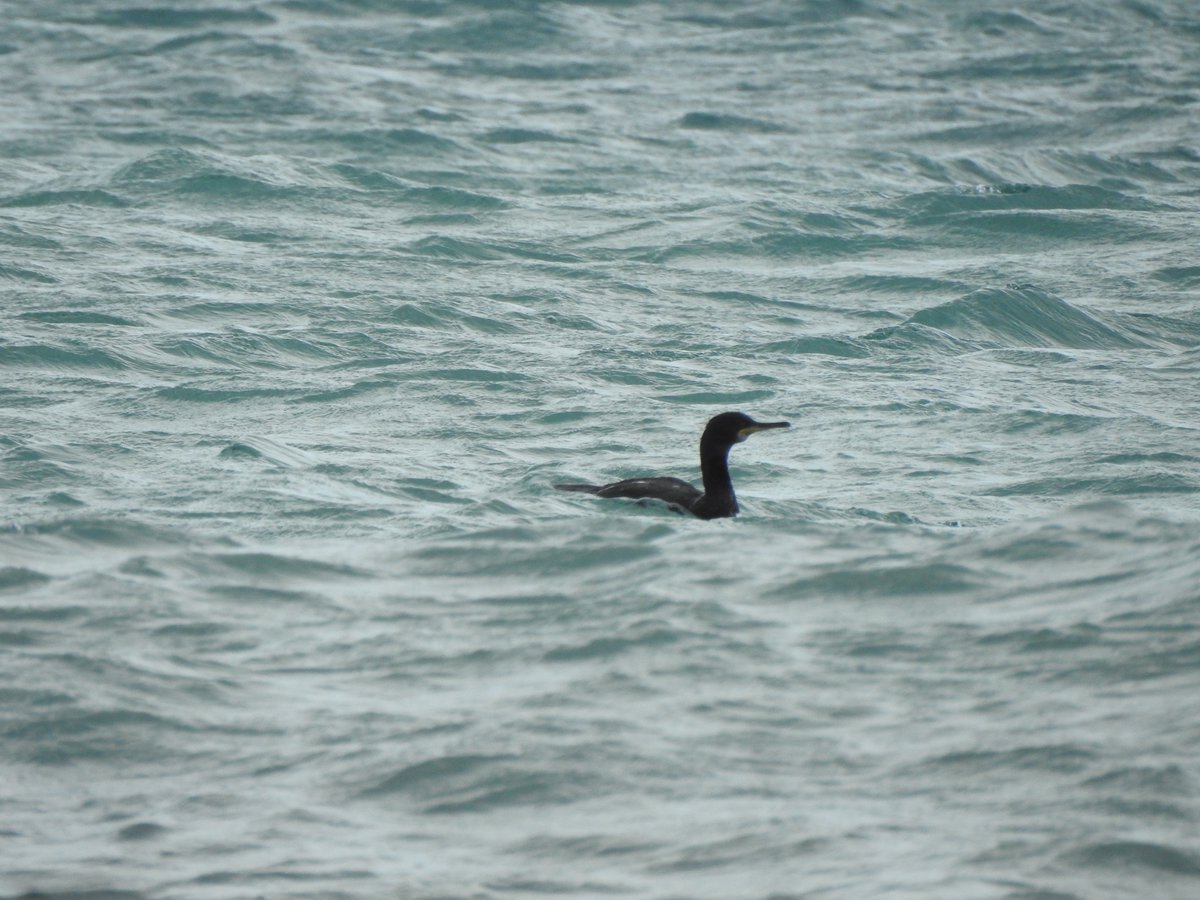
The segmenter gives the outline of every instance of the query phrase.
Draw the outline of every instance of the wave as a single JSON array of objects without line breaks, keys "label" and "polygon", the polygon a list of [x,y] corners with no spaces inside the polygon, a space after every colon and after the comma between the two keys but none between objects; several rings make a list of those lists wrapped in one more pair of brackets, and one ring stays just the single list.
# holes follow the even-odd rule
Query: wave
[{"label": "wave", "polygon": [[1010,484],[981,491],[982,495],[1000,497],[1035,496],[1041,497],[1052,496],[1070,497],[1077,494],[1085,496],[1125,496],[1200,493],[1200,480],[1184,474],[1168,472],[1149,472],[1129,475],[1081,477],[1071,476],[1053,476]]},{"label": "wave", "polygon": [[[628,67],[615,62],[592,62],[575,59],[560,59],[550,60],[540,59],[536,62],[515,62],[504,60],[489,60],[476,58],[459,63],[439,64],[435,67],[440,71],[464,77],[486,77],[549,82],[589,80],[617,77],[627,71]],[[587,107],[580,107],[586,112]]]},{"label": "wave", "polygon": [[500,197],[469,190],[442,185],[423,185],[359,165],[339,164],[331,168],[354,185],[375,193],[389,194],[388,202],[393,203],[397,200],[435,210],[463,211],[480,211],[501,209],[509,206],[509,202]]},{"label": "wave", "polygon": [[73,370],[77,369],[124,370],[130,367],[128,362],[120,357],[103,350],[93,349],[72,349],[42,344],[29,344],[31,345],[4,346],[0,359],[0,366],[6,366],[39,369]]},{"label": "wave", "polygon": [[123,166],[111,176],[111,183],[123,192],[146,196],[176,195],[191,202],[206,199],[243,205],[259,201],[337,197],[345,191],[344,182],[326,167],[280,156],[258,157],[224,155],[209,151],[191,150],[176,147],[159,150]]},{"label": "wave", "polygon": [[119,8],[98,13],[88,18],[66,19],[77,24],[99,25],[117,28],[145,28],[182,29],[220,24],[253,25],[272,25],[277,19],[257,8],[247,9],[217,6],[198,9],[177,9],[167,6],[147,6]]},{"label": "wave", "polygon": [[574,662],[598,659],[608,659],[637,649],[662,647],[677,642],[683,636],[681,632],[668,628],[650,628],[638,634],[618,637],[609,636],[595,638],[577,645],[562,646],[551,649],[542,656],[546,662]]},{"label": "wave", "polygon": [[1162,766],[1120,766],[1098,775],[1088,778],[1083,784],[1085,788],[1103,790],[1119,790],[1140,793],[1153,793],[1168,797],[1187,793],[1190,789],[1190,777],[1180,766],[1171,764]]},{"label": "wave", "polygon": [[[1103,646],[1104,640],[1102,629],[1094,626],[1089,627],[1082,626],[1071,630],[1052,628],[1022,629],[997,633],[990,633],[980,638],[980,646],[1008,645],[1023,653],[1046,653],[1051,654]],[[1024,541],[1020,547],[1004,548],[1011,553],[1010,559],[1029,561],[1056,558],[1073,546],[1068,541],[1049,548]]]},{"label": "wave", "polygon": [[865,340],[892,343],[899,342],[957,350],[986,348],[1144,349],[1161,345],[1149,332],[1138,334],[1035,287],[1026,285],[995,289],[983,289],[953,301],[918,311],[900,325],[877,330],[865,336]]},{"label": "wave", "polygon": [[[53,715],[15,720],[0,728],[0,733],[13,756],[35,764],[56,766],[76,764],[84,760],[101,761],[118,757],[128,762],[146,763],[177,757],[166,745],[171,735],[195,732],[195,728],[180,719],[134,709],[119,708],[92,710],[75,707],[57,710]],[[72,660],[84,670],[94,673],[96,660],[79,657]]]},{"label": "wave", "polygon": [[990,184],[977,188],[930,192],[912,195],[901,202],[900,208],[906,211],[908,223],[916,225],[948,220],[967,214],[972,216],[987,212],[1024,210],[1045,211],[1068,210],[1124,210],[1147,211],[1165,209],[1163,204],[1117,190],[1088,184],[1062,185],[1011,184]]},{"label": "wave", "polygon": [[[385,153],[390,155],[400,151],[412,155],[429,155],[444,158],[454,151],[461,151],[462,147],[454,141],[423,129],[411,127],[363,129],[340,131],[322,130],[300,133],[300,137],[319,145],[332,142],[357,152],[374,154]],[[355,166],[348,164],[334,165],[335,171],[340,171],[354,179]]]},{"label": "wave", "polygon": [[538,260],[548,262],[574,263],[583,261],[578,255],[554,249],[552,245],[534,241],[512,240],[501,241],[460,238],[443,235],[434,235],[417,239],[404,246],[404,251],[416,256],[422,256],[484,262],[511,258]]},{"label": "wave", "polygon": [[[86,454],[60,444],[41,445],[8,438],[0,438],[0,447],[7,448],[0,460],[0,487],[37,489],[50,484],[60,485],[64,482],[85,483],[88,479],[85,474],[89,461]],[[59,506],[70,507],[82,505],[79,501],[67,494],[60,493],[47,499]]]},{"label": "wave", "polygon": [[154,396],[165,400],[198,403],[239,403],[264,398],[292,398],[302,395],[300,388],[207,388],[188,385],[173,386],[154,390]]},{"label": "wave", "polygon": [[28,312],[20,314],[20,318],[32,321],[53,324],[93,324],[126,327],[134,326],[139,323],[127,318],[85,310],[77,310],[65,309],[36,312]]},{"label": "wave", "polygon": [[1159,281],[1186,289],[1200,287],[1200,266],[1179,266],[1173,265],[1158,268],[1151,273],[1152,277]]},{"label": "wave", "polygon": [[480,137],[483,142],[491,144],[519,144],[545,142],[556,143],[576,143],[575,139],[545,130],[509,127],[490,129]]},{"label": "wave", "polygon": [[770,121],[728,113],[698,112],[688,112],[679,121],[679,126],[688,129],[770,134],[784,132],[790,130],[783,126]]},{"label": "wave", "polygon": [[791,356],[822,355],[843,358],[864,358],[870,356],[870,350],[859,341],[852,338],[840,338],[825,336],[813,336],[788,339],[761,345],[757,348],[760,352],[779,353]]},{"label": "wave", "polygon": [[274,584],[285,579],[299,579],[305,582],[321,578],[367,578],[370,573],[349,565],[269,552],[247,550],[235,552],[223,552],[193,555],[182,561],[187,568],[210,577],[222,578],[232,575],[254,579],[264,579]]},{"label": "wave", "polygon": [[65,190],[37,190],[0,198],[0,207],[37,207],[66,205],[117,208],[124,208],[130,205],[127,200],[106,190],[94,189],[69,189]]},{"label": "wave", "polygon": [[924,764],[934,771],[951,769],[981,774],[1007,770],[1028,770],[1067,773],[1081,772],[1097,758],[1097,753],[1074,744],[1061,744],[1018,747],[1006,750],[979,750],[948,753],[928,759]]},{"label": "wave", "polygon": [[66,517],[48,521],[27,523],[0,533],[0,539],[7,543],[18,544],[60,542],[75,546],[121,547],[130,548],[160,545],[177,545],[185,540],[180,534],[136,520],[83,515]]},{"label": "wave", "polygon": [[38,284],[58,284],[58,279],[44,271],[8,264],[0,264],[0,279],[21,282],[30,282]]},{"label": "wave", "polygon": [[[138,891],[119,889],[94,889],[89,887],[78,890],[67,889],[59,890],[38,890],[8,897],[3,900],[152,900],[152,896]],[[104,879],[88,878],[84,883],[91,884],[98,882],[103,883]]]},{"label": "wave", "polygon": [[425,815],[440,815],[484,812],[508,807],[566,803],[585,796],[597,789],[600,776],[593,771],[584,769],[578,758],[578,748],[571,748],[572,760],[559,760],[557,765],[533,766],[525,757],[506,753],[488,754],[446,754],[411,763],[369,785],[360,792],[361,798],[384,801],[397,796],[419,804]]},{"label": "wave", "polygon": [[282,468],[308,468],[316,465],[318,459],[308,452],[288,445],[280,441],[260,437],[248,438],[228,444],[218,455],[223,459],[253,459],[264,460]]},{"label": "wave", "polygon": [[[0,591],[22,591],[45,583],[51,580],[49,576],[35,570],[18,566],[5,566],[0,568]],[[0,608],[0,619],[8,618],[9,610],[5,608]]]},{"label": "wave", "polygon": [[500,577],[523,576],[532,571],[545,575],[577,574],[591,569],[603,571],[618,565],[627,566],[661,556],[662,551],[656,546],[639,543],[615,541],[603,546],[573,548],[569,553],[557,546],[541,546],[527,547],[522,544],[486,546],[474,554],[465,555],[459,543],[431,544],[416,551],[412,557],[420,574]]},{"label": "wave", "polygon": [[792,598],[816,596],[865,596],[896,597],[965,592],[974,590],[987,582],[970,568],[956,564],[934,562],[917,564],[901,564],[870,567],[840,568],[794,580],[771,591],[772,596]]},{"label": "wave", "polygon": [[15,247],[48,250],[57,250],[62,248],[61,242],[39,234],[32,233],[12,222],[0,222],[0,244]]},{"label": "wave", "polygon": [[632,260],[659,264],[689,259],[714,260],[743,260],[748,257],[782,260],[811,259],[834,259],[917,248],[917,243],[911,239],[862,231],[854,233],[827,233],[783,226],[768,230],[758,229],[756,233],[684,240],[670,244],[630,248],[626,251]]},{"label": "wave", "polygon": [[401,792],[422,791],[432,792],[438,790],[438,786],[458,779],[495,764],[515,760],[511,755],[471,755],[448,755],[411,764],[402,768],[364,791],[364,796],[377,796]]},{"label": "wave", "polygon": [[1085,845],[1067,854],[1068,860],[1078,866],[1087,868],[1140,870],[1150,875],[1167,875],[1200,877],[1200,856],[1191,851],[1160,843],[1136,841],[1112,841]]}]

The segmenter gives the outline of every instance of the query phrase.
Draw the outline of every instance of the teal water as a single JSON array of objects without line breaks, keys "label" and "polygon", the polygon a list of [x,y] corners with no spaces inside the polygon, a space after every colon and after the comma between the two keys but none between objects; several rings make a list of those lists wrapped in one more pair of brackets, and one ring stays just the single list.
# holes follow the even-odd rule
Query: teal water
[{"label": "teal water", "polygon": [[[945,3],[934,9],[902,2],[399,2],[339,0],[155,6],[11,0],[0,24],[0,756],[0,896],[76,898],[941,898],[1194,898],[1200,891],[1200,277],[1200,18],[1188,2]],[[553,491],[552,484],[662,473],[697,479],[696,440],[707,417],[729,408],[794,423],[733,450],[741,517],[702,523],[664,509]]]}]

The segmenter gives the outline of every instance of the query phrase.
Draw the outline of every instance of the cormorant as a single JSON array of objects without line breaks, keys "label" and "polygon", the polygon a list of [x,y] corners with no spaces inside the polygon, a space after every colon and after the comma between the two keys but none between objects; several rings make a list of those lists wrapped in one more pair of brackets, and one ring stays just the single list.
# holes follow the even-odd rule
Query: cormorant
[{"label": "cormorant", "polygon": [[555,484],[556,489],[588,493],[607,498],[661,499],[680,511],[687,511],[702,519],[710,519],[736,516],[739,510],[728,467],[728,454],[733,445],[743,441],[750,435],[761,430],[791,427],[789,422],[760,423],[741,412],[725,412],[715,416],[708,421],[700,440],[700,458],[704,489],[703,493],[687,481],[672,477],[653,477],[629,479],[604,485],[576,484]]}]

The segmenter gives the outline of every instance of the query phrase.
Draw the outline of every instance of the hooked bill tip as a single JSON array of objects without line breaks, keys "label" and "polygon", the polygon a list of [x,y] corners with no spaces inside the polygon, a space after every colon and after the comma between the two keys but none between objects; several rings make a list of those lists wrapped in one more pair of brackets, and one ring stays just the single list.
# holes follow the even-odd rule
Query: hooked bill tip
[{"label": "hooked bill tip", "polygon": [[789,422],[781,421],[782,422],[760,423],[756,423],[741,429],[738,433],[744,438],[750,435],[764,430],[791,427]]}]

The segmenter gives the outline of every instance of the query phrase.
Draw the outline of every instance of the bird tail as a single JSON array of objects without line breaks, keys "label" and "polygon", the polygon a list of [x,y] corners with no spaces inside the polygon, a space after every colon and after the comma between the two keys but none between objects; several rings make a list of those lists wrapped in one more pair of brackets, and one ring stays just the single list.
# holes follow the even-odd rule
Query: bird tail
[{"label": "bird tail", "polygon": [[553,485],[558,490],[596,494],[601,488],[601,486],[579,483],[562,483]]}]

